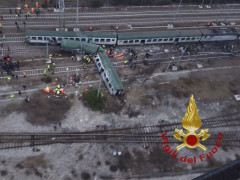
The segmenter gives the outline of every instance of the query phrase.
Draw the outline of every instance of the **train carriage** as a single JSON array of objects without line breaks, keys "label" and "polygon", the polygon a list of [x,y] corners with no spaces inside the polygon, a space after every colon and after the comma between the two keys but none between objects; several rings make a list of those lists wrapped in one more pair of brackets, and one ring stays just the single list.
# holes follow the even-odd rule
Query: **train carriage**
[{"label": "train carriage", "polygon": [[117,44],[120,45],[127,45],[152,44],[175,43],[173,42],[196,42],[200,41],[202,35],[201,31],[197,30],[169,30],[167,31],[159,31],[139,32],[132,32],[118,33],[118,39]]},{"label": "train carriage", "polygon": [[101,45],[102,44],[111,45],[115,45],[117,41],[117,37],[116,33],[112,32],[109,33],[105,32],[76,32],[56,31],[27,31],[26,34],[26,41],[29,43],[35,43],[44,44],[48,43],[53,44],[61,44],[62,39],[73,40],[80,41],[84,42],[97,44]]},{"label": "train carriage", "polygon": [[228,28],[222,27],[224,28],[210,28],[200,29],[202,33],[202,36],[201,41],[230,41],[238,39],[239,33],[235,28]]}]

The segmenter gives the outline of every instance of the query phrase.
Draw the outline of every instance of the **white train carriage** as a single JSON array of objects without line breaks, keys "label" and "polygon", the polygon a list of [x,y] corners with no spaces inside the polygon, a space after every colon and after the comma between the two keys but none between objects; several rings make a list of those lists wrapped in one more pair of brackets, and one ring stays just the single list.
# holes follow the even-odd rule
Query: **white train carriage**
[{"label": "white train carriage", "polygon": [[35,43],[44,44],[48,43],[53,44],[61,44],[62,39],[71,40],[81,41],[84,42],[97,44],[101,45],[102,44],[111,45],[115,45],[117,41],[117,37],[116,33],[105,33],[99,32],[101,33],[95,32],[86,32],[82,33],[78,32],[55,31],[27,31],[26,34],[26,41],[29,43]]},{"label": "white train carriage", "polygon": [[201,29],[202,35],[201,41],[203,42],[206,41],[230,41],[238,39],[238,35],[239,35],[238,31],[234,28],[209,28],[205,29]]},{"label": "white train carriage", "polygon": [[167,30],[169,31],[164,31],[136,32],[118,33],[118,39],[117,44],[120,45],[127,45],[152,44],[170,43],[181,42],[196,42],[200,41],[202,35],[201,31],[197,30]]}]

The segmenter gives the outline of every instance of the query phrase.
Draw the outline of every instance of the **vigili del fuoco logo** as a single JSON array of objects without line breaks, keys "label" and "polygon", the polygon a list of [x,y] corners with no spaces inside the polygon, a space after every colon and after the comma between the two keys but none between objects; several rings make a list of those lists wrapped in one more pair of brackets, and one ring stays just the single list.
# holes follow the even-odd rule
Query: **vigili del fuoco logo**
[{"label": "vigili del fuoco logo", "polygon": [[200,143],[200,139],[202,136],[202,142],[210,137],[210,135],[206,133],[208,133],[208,129],[203,130],[202,129],[198,135],[195,131],[199,129],[200,129],[202,123],[198,114],[197,105],[196,107],[194,96],[193,98],[193,94],[190,99],[186,114],[184,116],[181,123],[182,127],[188,131],[186,135],[183,131],[184,130],[175,129],[176,134],[174,136],[177,140],[182,141],[182,138],[180,137],[183,137],[183,143],[175,148],[178,150],[179,150],[184,147],[190,148],[194,148],[198,147],[205,151],[206,151],[207,148],[203,145]]},{"label": "vigili del fuoco logo", "polygon": [[[174,158],[178,157],[178,150],[179,150],[185,147],[188,148],[192,149],[198,147],[202,150],[206,151],[207,147],[201,144],[200,141],[204,141],[208,139],[210,136],[210,134],[207,134],[209,130],[207,129],[201,129],[200,128],[201,128],[202,123],[198,114],[197,106],[196,106],[194,97],[191,95],[189,103],[187,109],[186,113],[183,118],[181,124],[183,128],[188,132],[185,134],[183,129],[175,129],[176,134],[173,135],[173,137],[182,142],[184,142],[183,143],[176,147],[176,150],[170,147],[168,144],[169,143],[168,138],[166,138],[167,133],[166,131],[163,135],[162,133],[161,139],[165,141],[162,142],[163,146],[163,151],[168,153],[168,154]],[[202,162],[204,158],[210,158],[217,152],[217,148],[220,147],[223,136],[222,133],[218,133],[217,138],[215,145],[208,153],[204,154],[200,154],[199,157],[200,161]],[[180,161],[183,162],[192,163],[196,163],[197,157],[193,156],[193,157],[182,156],[184,157],[180,157]],[[200,129],[200,131],[201,132],[197,133],[196,132]]]}]

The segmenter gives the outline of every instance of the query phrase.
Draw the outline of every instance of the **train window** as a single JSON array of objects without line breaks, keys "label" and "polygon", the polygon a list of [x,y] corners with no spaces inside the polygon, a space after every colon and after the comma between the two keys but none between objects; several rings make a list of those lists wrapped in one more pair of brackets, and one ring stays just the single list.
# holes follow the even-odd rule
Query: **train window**
[{"label": "train window", "polygon": [[43,40],[43,38],[42,37],[38,37],[38,40]]},{"label": "train window", "polygon": [[133,40],[130,40],[129,43],[133,43]]},{"label": "train window", "polygon": [[170,38],[169,41],[173,41],[173,38]]},{"label": "train window", "polygon": [[65,38],[63,39],[67,39],[69,38]]},{"label": "train window", "polygon": [[124,41],[123,43],[128,43],[128,41]]},{"label": "train window", "polygon": [[164,39],[158,39],[158,42],[160,42]]},{"label": "train window", "polygon": [[138,43],[139,41],[140,40],[135,40],[135,43]]},{"label": "train window", "polygon": [[115,41],[115,39],[112,39],[112,41]]},{"label": "train window", "polygon": [[147,40],[147,42],[151,42],[151,40]]},{"label": "train window", "polygon": [[32,37],[32,40],[36,40],[36,37]]},{"label": "train window", "polygon": [[100,42],[104,42],[106,40],[104,39],[100,39]]},{"label": "train window", "polygon": [[106,74],[104,73],[105,78],[106,76]]},{"label": "train window", "polygon": [[60,41],[63,39],[60,37],[57,39]]},{"label": "train window", "polygon": [[157,42],[157,39],[153,39],[153,42]]},{"label": "train window", "polygon": [[185,39],[188,40],[190,40],[190,38]]},{"label": "train window", "polygon": [[102,64],[98,63],[98,66],[101,67],[101,65]]},{"label": "train window", "polygon": [[86,38],[82,38],[81,41],[86,41]]},{"label": "train window", "polygon": [[110,42],[110,39],[106,39],[106,42]]},{"label": "train window", "polygon": [[99,59],[97,57],[96,61],[99,62]]},{"label": "train window", "polygon": [[74,38],[70,38],[70,40],[74,40]]},{"label": "train window", "polygon": [[110,79],[106,78],[107,82],[109,82],[109,80]]},{"label": "train window", "polygon": [[98,42],[99,42],[99,39],[96,39],[93,41]]},{"label": "train window", "polygon": [[186,40],[186,38],[181,38],[181,40]]},{"label": "train window", "polygon": [[168,39],[164,39],[164,41],[168,41]]},{"label": "train window", "polygon": [[195,38],[191,38],[191,40],[195,40]]},{"label": "train window", "polygon": [[109,82],[109,86],[111,89],[112,86]]},{"label": "train window", "polygon": [[80,38],[76,38],[77,41],[80,41]]}]

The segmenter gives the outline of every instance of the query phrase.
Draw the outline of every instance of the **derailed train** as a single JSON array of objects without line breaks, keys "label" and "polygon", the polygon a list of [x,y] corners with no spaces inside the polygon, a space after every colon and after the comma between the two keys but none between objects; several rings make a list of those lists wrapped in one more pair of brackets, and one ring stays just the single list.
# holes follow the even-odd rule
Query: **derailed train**
[{"label": "derailed train", "polygon": [[143,45],[171,43],[197,42],[220,41],[231,41],[240,39],[240,29],[232,27],[226,28],[215,28],[193,29],[176,29],[161,31],[136,32],[83,32],[79,32],[45,31],[26,31],[26,42],[31,43],[44,44],[48,43],[53,44],[61,44],[62,39],[73,40],[96,44],[100,45],[104,44],[105,45]]}]

